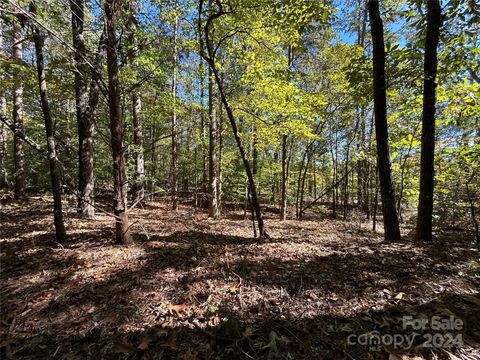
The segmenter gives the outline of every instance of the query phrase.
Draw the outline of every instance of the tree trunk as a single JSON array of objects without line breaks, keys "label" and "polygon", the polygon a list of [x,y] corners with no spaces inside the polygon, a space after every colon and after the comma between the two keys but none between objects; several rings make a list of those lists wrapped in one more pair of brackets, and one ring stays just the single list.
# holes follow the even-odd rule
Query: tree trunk
[{"label": "tree trunk", "polygon": [[172,116],[171,129],[172,133],[171,156],[171,181],[172,203],[172,208],[175,212],[178,208],[178,182],[177,178],[178,172],[178,153],[177,136],[178,128],[176,107],[177,93],[177,65],[178,61],[177,46],[178,18],[179,17],[175,16],[174,30],[173,37],[173,63],[172,86],[173,101]]},{"label": "tree trunk", "polygon": [[[14,137],[14,158],[15,178],[14,195],[15,199],[23,199],[25,196],[25,172],[24,151],[23,140],[15,134]],[[16,131],[23,133],[23,88],[20,77],[15,76],[18,82],[14,90],[13,119]],[[16,60],[23,61],[23,52],[21,27],[18,21],[14,21],[13,26],[14,41],[13,48],[13,55]]]},{"label": "tree trunk", "polygon": [[[56,240],[63,243],[66,239],[66,233],[63,220],[61,193],[61,186],[58,162],[55,145],[54,132],[54,123],[51,115],[47,90],[46,78],[44,65],[43,44],[44,40],[38,27],[34,26],[33,31],[33,38],[35,47],[37,72],[41,103],[44,118],[50,171],[52,192],[54,204],[54,222],[56,233]],[[36,5],[33,0],[30,5],[30,12],[36,16]]]},{"label": "tree trunk", "polygon": [[[272,176],[271,195],[270,200],[275,207],[277,203],[276,200],[276,196],[278,189],[278,179],[277,181],[278,176],[277,171],[273,171]],[[276,168],[277,164],[278,164],[279,156],[278,151],[274,150],[273,159],[274,168]]]},{"label": "tree trunk", "polygon": [[422,126],[421,149],[420,186],[418,213],[416,231],[416,241],[432,241],[432,223],[433,203],[434,181],[434,158],[435,136],[436,77],[437,71],[437,48],[439,41],[441,22],[442,24],[440,0],[431,0],[427,2],[427,26],[425,43],[424,66],[424,85]]},{"label": "tree trunk", "polygon": [[214,80],[211,68],[209,68],[208,90],[209,98],[209,150],[209,217],[216,219],[219,217],[218,208],[218,190],[217,186],[218,176],[217,152],[218,132],[218,126],[216,114],[216,95],[214,89]]},{"label": "tree trunk", "polygon": [[217,70],[213,61],[209,63],[214,74],[218,89],[220,93],[222,102],[225,108],[233,133],[236,143],[243,161],[248,180],[251,197],[252,206],[255,213],[259,231],[259,236],[262,238],[267,238],[268,236],[266,232],[257,193],[256,185],[254,179],[251,167],[242,144],[238,129],[232,109],[229,104],[227,99]]},{"label": "tree trunk", "polygon": [[[0,124],[0,189],[7,188],[8,184],[6,165],[7,159],[7,129],[5,124],[2,121]],[[3,88],[0,97],[0,118],[6,118],[7,114],[7,106],[5,94]],[[0,21],[0,52],[3,48],[3,34],[4,24]],[[3,83],[4,76],[3,73],[0,73],[0,83]],[[0,57],[4,55],[3,53],[0,53]]]},{"label": "tree trunk", "polygon": [[377,216],[378,200],[378,191],[379,187],[378,180],[378,168],[376,168],[375,171],[375,186],[373,202],[373,214],[372,227],[372,231],[376,231]]},{"label": "tree trunk", "polygon": [[[87,75],[89,72],[89,68],[86,62],[87,52],[83,35],[84,21],[84,0],[70,0],[70,9],[72,13],[71,22],[72,29],[73,45],[75,49],[75,86],[76,108],[76,115],[78,130],[78,139],[79,143],[78,152],[78,211],[84,216],[90,218],[94,216],[93,198],[94,188],[93,149],[93,137],[94,129],[93,116],[90,116],[86,113],[95,109],[89,109],[89,93]],[[98,91],[96,95],[98,99]]]},{"label": "tree trunk", "polygon": [[[200,112],[201,140],[202,162],[202,181],[201,188],[203,193],[206,193],[207,190],[208,176],[207,168],[208,156],[206,149],[206,128],[204,98],[204,71],[203,60],[200,56],[199,73],[200,71]],[[203,203],[203,200],[200,201]]]},{"label": "tree trunk", "polygon": [[150,172],[150,178],[148,182],[148,190],[150,194],[149,199],[153,200],[155,190],[156,186],[157,161],[156,145],[157,129],[157,123],[154,123],[150,129],[150,141],[151,145],[150,164],[150,168],[149,174]]},{"label": "tree trunk", "polygon": [[[131,189],[132,195],[132,203],[137,204],[145,201],[145,167],[143,141],[143,128],[141,111],[142,105],[141,99],[139,93],[138,88],[134,88],[131,93],[131,105],[133,132],[133,142],[134,148],[133,153],[135,165],[134,178],[133,184]],[[126,43],[127,49],[125,62],[131,65],[134,69],[139,65],[136,59],[136,54],[135,50],[137,45],[135,44],[138,20],[136,18],[136,8],[138,4],[132,1],[128,10],[128,17],[125,25],[126,39]],[[152,147],[156,144],[152,142]],[[125,161],[128,163],[127,158]],[[136,74],[133,76],[136,78]]]},{"label": "tree trunk", "polygon": [[386,91],[385,66],[385,51],[383,29],[383,24],[380,15],[379,4],[378,0],[369,0],[368,2],[371,26],[371,30],[373,49],[373,73],[375,125],[380,188],[382,203],[383,218],[385,234],[384,234],[385,240],[397,240],[401,239],[398,219],[395,204],[394,190],[391,175],[391,168],[389,152],[387,114]]},{"label": "tree trunk", "polygon": [[[332,143],[332,145],[331,149],[332,165],[333,170],[332,175],[332,184],[337,184],[338,170],[338,142],[337,129],[335,129],[335,134],[334,147]],[[337,185],[333,186],[332,187],[332,215],[335,219],[337,216]],[[333,128],[332,131],[333,132]]]},{"label": "tree trunk", "polygon": [[[6,188],[8,186],[8,182],[6,166],[7,158],[7,136],[6,127],[3,121],[0,125],[0,189]],[[7,110],[6,107],[6,98],[2,95],[0,98],[0,117],[5,118]],[[0,74],[0,81],[2,81],[2,77]]]},{"label": "tree trunk", "polygon": [[115,0],[106,0],[104,4],[106,27],[107,59],[108,81],[108,100],[110,120],[111,144],[113,163],[114,189],[114,213],[116,217],[116,242],[126,244],[132,241],[129,228],[128,216],[125,199],[126,197],[126,182],[125,161],[123,147],[124,123],[121,111],[121,98],[119,81],[118,76],[118,63],[116,31],[116,8],[114,10]]},{"label": "tree trunk", "polygon": [[476,210],[475,205],[476,203],[474,197],[471,192],[470,189],[469,185],[470,181],[472,181],[474,177],[474,175],[472,175],[466,183],[466,188],[467,196],[470,208],[470,213],[474,227],[475,231],[476,245],[479,246],[480,244],[480,232],[479,227],[480,229],[479,223],[476,217]]},{"label": "tree trunk", "polygon": [[[217,203],[218,211],[218,215],[220,218],[222,207],[222,180],[223,174],[222,170],[223,152],[224,143],[223,142],[223,130],[224,124],[223,107],[221,101],[219,104],[219,119],[218,140],[219,144],[218,155],[218,174],[217,187],[217,191],[218,205]],[[223,76],[222,81],[223,83]]]},{"label": "tree trunk", "polygon": [[132,96],[133,131],[133,140],[135,148],[135,182],[133,188],[134,201],[141,201],[145,196],[145,169],[144,160],[143,137],[143,131],[141,113],[141,100],[137,92],[134,92]]},{"label": "tree trunk", "polygon": [[364,145],[366,141],[365,130],[366,125],[365,116],[365,111],[363,105],[358,113],[359,115],[359,119],[360,137],[358,143],[358,149],[357,151],[361,154],[362,158],[357,161],[357,201],[358,209],[363,211],[367,214],[366,208],[366,204],[368,204],[368,200],[366,194],[367,193],[366,189],[367,177],[366,179],[367,169],[367,162]]},{"label": "tree trunk", "polygon": [[287,202],[288,180],[288,155],[287,142],[288,138],[287,135],[282,135],[282,174],[281,191],[280,214],[280,220],[285,221],[287,216]]}]

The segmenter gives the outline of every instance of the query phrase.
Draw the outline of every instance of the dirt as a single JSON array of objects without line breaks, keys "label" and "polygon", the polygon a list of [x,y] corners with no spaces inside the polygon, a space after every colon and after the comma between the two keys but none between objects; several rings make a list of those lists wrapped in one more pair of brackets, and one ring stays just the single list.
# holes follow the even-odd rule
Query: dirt
[{"label": "dirt", "polygon": [[[1,208],[0,250],[1,272],[0,357],[10,359],[304,359],[434,359],[441,358],[480,359],[480,254],[460,233],[444,234],[433,244],[415,244],[407,239],[401,242],[389,243],[383,241],[381,233],[371,232],[371,223],[339,220],[310,216],[309,220],[280,222],[271,212],[265,218],[272,241],[265,242],[252,238],[251,222],[243,217],[243,212],[228,211],[219,221],[209,220],[205,213],[184,205],[174,213],[166,200],[159,199],[130,213],[134,245],[120,246],[113,242],[113,220],[107,215],[97,215],[94,220],[80,219],[71,208],[67,213],[68,243],[55,243],[50,204],[45,198],[31,198],[25,204],[9,203]],[[361,334],[410,335],[414,333],[412,347],[407,349],[381,344],[359,344]],[[421,329],[405,328],[405,316],[425,319],[431,326],[433,317],[461,320],[459,329]],[[451,335],[459,336],[453,344],[424,345],[429,335],[438,333],[442,340]]]}]

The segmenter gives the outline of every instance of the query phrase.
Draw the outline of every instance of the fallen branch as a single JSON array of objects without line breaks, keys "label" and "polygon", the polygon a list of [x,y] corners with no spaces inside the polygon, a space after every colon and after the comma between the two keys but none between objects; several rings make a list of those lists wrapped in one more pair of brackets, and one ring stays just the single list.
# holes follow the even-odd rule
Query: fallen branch
[{"label": "fallen branch", "polygon": [[300,216],[302,216],[305,210],[306,210],[314,205],[332,190],[332,189],[340,184],[352,170],[350,169],[336,182],[323,191],[318,197],[300,210]]}]

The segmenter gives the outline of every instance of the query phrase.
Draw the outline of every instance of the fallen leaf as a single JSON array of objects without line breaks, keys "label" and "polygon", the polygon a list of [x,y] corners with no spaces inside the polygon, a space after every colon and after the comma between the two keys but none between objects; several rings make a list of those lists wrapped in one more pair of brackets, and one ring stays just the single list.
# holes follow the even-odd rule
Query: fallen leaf
[{"label": "fallen leaf", "polygon": [[173,305],[171,304],[167,306],[169,313],[172,315],[180,316],[180,313],[186,310],[189,307],[185,304],[183,304]]}]

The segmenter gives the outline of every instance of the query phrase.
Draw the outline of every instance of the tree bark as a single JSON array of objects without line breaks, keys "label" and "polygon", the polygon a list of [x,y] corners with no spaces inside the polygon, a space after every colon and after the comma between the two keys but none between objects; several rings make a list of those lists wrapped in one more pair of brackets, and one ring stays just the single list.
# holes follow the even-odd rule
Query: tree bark
[{"label": "tree bark", "polygon": [[135,180],[133,188],[134,201],[137,201],[145,197],[145,166],[144,161],[143,138],[143,129],[141,113],[141,100],[137,92],[134,92],[132,96],[132,103],[133,125],[133,140],[135,147]]},{"label": "tree bark", "polygon": [[[2,122],[0,125],[0,188],[7,188],[8,184],[8,180],[6,167],[7,157],[7,133],[5,124]],[[6,107],[6,98],[2,95],[0,98],[0,117],[5,118],[7,110]],[[0,74],[0,81],[2,81],[2,77]]]},{"label": "tree bark", "polygon": [[[7,188],[8,184],[6,164],[7,160],[7,129],[5,124],[2,121],[0,124],[0,188]],[[1,89],[2,93],[0,95],[0,118],[6,118],[7,114],[7,104],[4,89]],[[3,32],[4,26],[3,22],[0,22],[0,52],[3,48],[3,40],[4,36]],[[4,74],[0,72],[0,83],[2,83],[4,78]],[[3,53],[0,53],[0,57],[4,55]]]},{"label": "tree bark", "polygon": [[[54,123],[51,114],[48,96],[44,62],[43,45],[44,39],[37,26],[33,26],[33,38],[35,47],[36,57],[37,74],[40,93],[41,103],[44,118],[47,144],[48,156],[50,171],[52,192],[54,204],[54,222],[56,233],[56,240],[63,243],[66,239],[66,233],[63,220],[61,193],[61,183],[57,157],[56,152],[54,134]],[[36,5],[34,0],[30,4],[30,12],[36,16]]]},{"label": "tree bark", "polygon": [[[208,155],[206,149],[206,127],[204,99],[205,98],[204,89],[204,71],[203,60],[200,56],[199,65],[200,81],[199,85],[200,87],[200,114],[201,138],[202,172],[201,190],[203,193],[207,193],[208,176],[207,165],[208,159]],[[203,200],[201,200],[201,207],[203,204]]]},{"label": "tree bark", "polygon": [[216,219],[219,217],[218,206],[218,189],[217,185],[218,177],[217,151],[218,135],[218,123],[216,113],[216,95],[215,93],[213,73],[210,67],[209,70],[208,88],[209,100],[209,175],[209,217]]},{"label": "tree bark", "polygon": [[[87,77],[89,73],[89,67],[86,62],[87,52],[83,35],[84,27],[84,0],[70,0],[70,9],[72,13],[71,21],[73,44],[75,51],[75,85],[76,115],[78,131],[78,139],[79,143],[78,152],[78,211],[85,217],[90,218],[94,216],[94,195],[93,140],[94,128],[93,117],[86,113],[95,109],[89,109],[89,89]],[[96,95],[98,99],[98,91]]]},{"label": "tree bark", "polygon": [[177,65],[178,61],[177,46],[178,18],[176,15],[175,18],[173,40],[173,63],[172,86],[173,101],[172,116],[171,129],[172,133],[171,156],[171,180],[172,202],[172,208],[175,212],[178,208],[178,182],[177,178],[178,172],[178,151],[177,136],[178,128],[176,107],[177,93]]},{"label": "tree bark", "polygon": [[423,106],[422,125],[421,148],[420,185],[418,212],[416,231],[416,241],[432,241],[432,236],[433,193],[434,191],[434,164],[435,130],[436,84],[437,66],[437,47],[439,42],[440,32],[440,28],[442,23],[440,1],[438,0],[427,1],[427,26],[425,43],[424,66],[424,83]]},{"label": "tree bark", "polygon": [[[223,174],[222,170],[223,152],[224,145],[223,132],[224,121],[223,110],[223,106],[220,100],[219,107],[219,118],[218,141],[218,159],[217,190],[217,208],[218,216],[220,217],[222,209],[222,200],[223,192],[222,186]],[[223,75],[222,77],[222,83],[223,81]]]},{"label": "tree bark", "polygon": [[156,143],[157,133],[157,123],[154,123],[150,129],[150,139],[151,147],[150,160],[149,175],[148,186],[148,190],[150,194],[150,200],[153,200],[154,193],[156,188],[157,161]]},{"label": "tree bark", "polygon": [[378,0],[369,0],[368,3],[371,26],[371,30],[373,50],[373,71],[374,103],[375,123],[378,166],[384,228],[384,234],[385,240],[397,240],[401,239],[398,219],[395,204],[394,190],[392,181],[388,139],[387,107],[386,98],[385,57],[385,50],[383,28],[383,24],[380,15],[379,4]]},{"label": "tree bark", "polygon": [[[14,166],[15,172],[14,177],[15,179],[14,194],[15,199],[23,199],[25,196],[25,170],[24,151],[23,140],[14,134]],[[24,132],[23,125],[23,86],[21,82],[21,79],[18,75],[17,80],[19,81],[14,90],[13,117],[14,124],[18,132]],[[13,42],[14,40],[13,49],[13,55],[16,60],[23,61],[23,50],[21,28],[19,21],[13,21]]]},{"label": "tree bark", "polygon": [[474,177],[474,175],[473,175],[467,180],[466,185],[467,198],[469,203],[470,209],[470,213],[474,227],[475,231],[476,245],[479,246],[480,244],[480,228],[479,223],[476,217],[475,199],[470,190],[470,186],[469,185],[470,181],[472,181]]},{"label": "tree bark", "polygon": [[[136,85],[131,92],[131,106],[133,133],[133,142],[134,148],[133,153],[135,165],[134,178],[133,184],[131,189],[132,193],[132,203],[137,204],[145,201],[145,167],[143,141],[143,127],[141,111],[142,107],[142,102]],[[138,64],[135,51],[137,44],[135,44],[138,21],[136,17],[136,9],[138,5],[136,1],[129,3],[128,14],[128,19],[125,25],[126,41],[127,50],[125,62],[133,67],[134,71]]]},{"label": "tree bark", "polygon": [[280,214],[280,220],[285,221],[287,217],[287,202],[288,180],[288,151],[287,142],[288,138],[287,135],[282,135],[282,174],[281,191]]},{"label": "tree bark", "polygon": [[116,240],[118,243],[125,244],[132,242],[129,226],[128,215],[126,204],[127,180],[126,179],[125,160],[123,148],[124,122],[121,112],[121,98],[119,81],[118,76],[118,54],[116,34],[116,11],[115,7],[118,3],[114,0],[106,0],[104,4],[104,8],[106,27],[107,60],[108,82],[108,100],[110,120],[111,144],[113,163],[114,189],[114,213],[116,217]]}]

